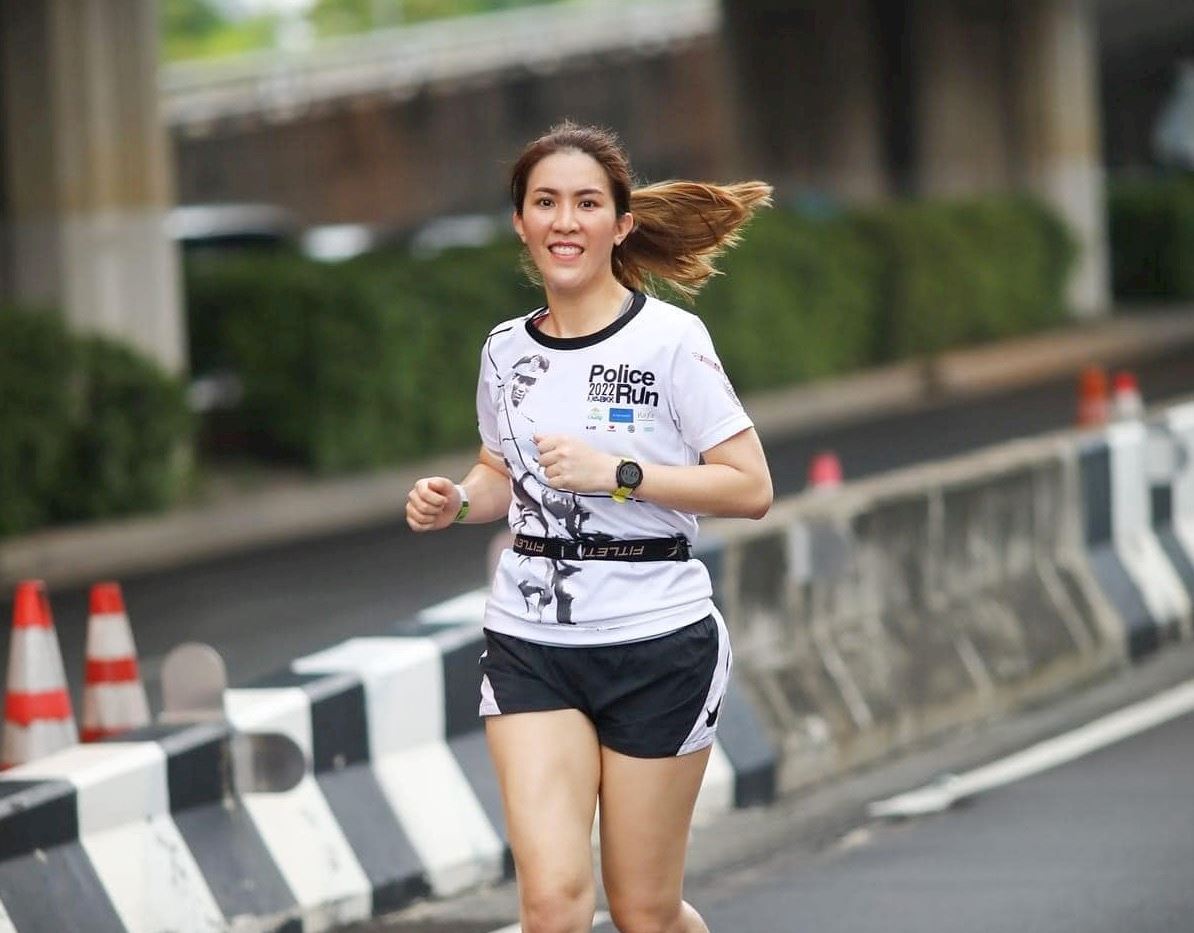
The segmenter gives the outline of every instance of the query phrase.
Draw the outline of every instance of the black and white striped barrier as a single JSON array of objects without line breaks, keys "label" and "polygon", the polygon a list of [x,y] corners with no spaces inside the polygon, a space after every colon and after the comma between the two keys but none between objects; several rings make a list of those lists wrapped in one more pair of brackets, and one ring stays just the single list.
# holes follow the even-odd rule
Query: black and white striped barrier
[{"label": "black and white striped barrier", "polygon": [[1153,427],[1150,437],[1150,460],[1151,502],[1154,527],[1162,549],[1188,593],[1194,598],[1194,401],[1169,408]]},{"label": "black and white striped barrier", "polygon": [[[121,740],[76,747],[0,775],[0,932],[51,930],[125,931],[323,930],[391,911],[422,895],[447,896],[511,875],[512,867],[498,790],[478,719],[477,664],[484,640],[476,618],[476,593],[436,610],[413,634],[353,639],[293,662],[288,670],[224,693],[225,723],[156,727],[127,734]],[[705,820],[732,807],[771,801],[778,753],[748,701],[737,688],[724,701],[720,733],[698,802],[698,820]],[[302,754],[304,766],[283,792],[247,785],[234,774],[238,738],[283,737]]]},{"label": "black and white striped barrier", "polygon": [[141,729],[128,740],[77,746],[0,774],[0,930],[36,931],[227,930],[281,929],[298,914],[297,904],[244,808],[237,805],[231,773],[230,730],[223,723]]},{"label": "black and white striped barrier", "polygon": [[1171,462],[1171,473],[1158,486],[1150,468],[1155,442],[1150,445],[1150,430],[1143,422],[1132,421],[1111,425],[1102,435],[1085,441],[1079,451],[1086,549],[1095,579],[1123,622],[1127,649],[1132,658],[1151,652],[1163,642],[1189,631],[1192,593],[1187,589],[1157,534],[1165,524],[1164,516],[1154,516],[1154,506],[1166,498],[1155,491],[1180,484],[1183,506],[1189,469],[1176,453]]}]

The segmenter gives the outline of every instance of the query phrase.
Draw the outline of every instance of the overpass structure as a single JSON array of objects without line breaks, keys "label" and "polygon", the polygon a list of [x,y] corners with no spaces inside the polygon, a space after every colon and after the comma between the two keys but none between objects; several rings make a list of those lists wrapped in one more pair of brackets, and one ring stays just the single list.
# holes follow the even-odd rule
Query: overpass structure
[{"label": "overpass structure", "polygon": [[764,176],[790,197],[808,191],[844,201],[902,195],[960,195],[1012,189],[1037,191],[1066,217],[1085,247],[1071,297],[1078,311],[1096,313],[1107,305],[1098,91],[1099,21],[1112,25],[1111,48],[1171,28],[1179,4],[1150,0],[576,0],[220,61],[158,67],[155,3],[150,0],[0,0],[0,301],[62,307],[73,326],[120,336],[178,370],[186,358],[177,262],[163,219],[174,202],[265,201],[287,207],[307,222],[362,222],[403,228],[443,213],[487,211],[502,206],[504,165],[523,141],[564,116],[612,125],[626,138],[643,178]]},{"label": "overpass structure", "polygon": [[428,86],[497,80],[512,73],[553,74],[578,60],[651,54],[717,35],[721,26],[720,0],[572,0],[566,3],[520,8],[389,29],[225,60],[183,62],[164,67],[162,79],[163,118],[172,131],[202,134],[217,120],[286,121],[326,106],[373,98],[404,101]]},{"label": "overpass structure", "polygon": [[646,178],[760,176],[775,182],[782,196],[857,200],[906,195],[959,197],[1008,190],[1033,190],[1060,211],[1083,244],[1082,261],[1071,285],[1071,305],[1081,313],[1100,313],[1108,304],[1098,93],[1097,4],[1092,0],[784,0],[571,0],[567,2],[397,30],[224,62],[171,66],[163,76],[163,105],[174,141],[182,200],[266,200],[283,204],[310,222],[362,222],[403,229],[442,213],[502,207],[502,159],[511,159],[522,142],[566,115],[610,125],[620,130]]},{"label": "overpass structure", "polygon": [[263,201],[282,205],[307,223],[361,223],[403,231],[442,214],[487,213],[505,209],[505,168],[525,142],[565,116],[612,126],[627,140],[640,174],[653,179],[680,174],[722,178],[736,169],[731,96],[720,39],[722,15],[719,0],[573,0],[414,26],[235,60],[169,66],[162,71],[163,114],[173,140],[180,202]]}]

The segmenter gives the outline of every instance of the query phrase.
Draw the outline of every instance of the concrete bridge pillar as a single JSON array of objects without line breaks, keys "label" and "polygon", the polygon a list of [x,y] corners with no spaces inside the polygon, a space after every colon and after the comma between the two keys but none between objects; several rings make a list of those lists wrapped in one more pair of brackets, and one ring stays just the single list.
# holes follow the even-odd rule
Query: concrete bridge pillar
[{"label": "concrete bridge pillar", "polygon": [[870,199],[887,193],[889,186],[885,162],[878,36],[868,0],[727,0],[723,5],[743,131],[748,169],[777,182],[782,190],[810,189],[851,199]]},{"label": "concrete bridge pillar", "polygon": [[0,302],[60,307],[72,329],[102,333],[133,345],[176,373],[185,367],[186,349],[176,248],[166,235],[164,220],[173,200],[170,163],[164,130],[159,121],[157,4],[151,0],[0,0]]},{"label": "concrete bridge pillar", "polygon": [[1069,304],[1079,316],[1106,312],[1109,301],[1102,162],[1098,118],[1098,86],[1094,4],[1089,0],[1016,0],[1011,4],[989,0],[913,0],[917,127],[916,191],[925,195],[964,196],[971,193],[1021,188],[1038,194],[1064,217],[1081,243],[1080,264],[1070,284]]},{"label": "concrete bridge pillar", "polygon": [[921,195],[965,198],[978,192],[1006,190],[1009,184],[1009,145],[1007,125],[1004,3],[968,3],[916,0],[911,21],[914,50],[917,164],[915,171],[915,190]]},{"label": "concrete bridge pillar", "polygon": [[824,79],[819,109],[821,118],[820,149],[816,154],[824,173],[818,180],[828,189],[837,191],[852,199],[870,199],[886,194],[889,188],[887,168],[884,157],[882,101],[879,91],[878,43],[867,0],[840,0],[827,11],[826,33],[822,46],[828,54],[822,64]]},{"label": "concrete bridge pillar", "polygon": [[1019,182],[1037,192],[1064,216],[1080,240],[1082,251],[1078,270],[1071,283],[1070,304],[1080,316],[1104,314],[1110,305],[1103,166],[1100,141],[1096,12],[1094,0],[1020,0],[1011,7],[1013,62],[1012,138],[1018,147]]}]

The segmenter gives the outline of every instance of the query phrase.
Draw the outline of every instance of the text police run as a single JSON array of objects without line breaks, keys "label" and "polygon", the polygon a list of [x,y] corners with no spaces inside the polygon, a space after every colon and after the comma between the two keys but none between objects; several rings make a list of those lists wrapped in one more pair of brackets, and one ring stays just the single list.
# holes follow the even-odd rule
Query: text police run
[{"label": "text police run", "polygon": [[589,377],[590,387],[588,400],[594,402],[606,402],[655,406],[659,405],[659,393],[648,389],[655,384],[655,374],[649,371],[630,368],[627,364],[622,364],[616,368],[608,368],[603,364],[599,363],[592,366]]}]

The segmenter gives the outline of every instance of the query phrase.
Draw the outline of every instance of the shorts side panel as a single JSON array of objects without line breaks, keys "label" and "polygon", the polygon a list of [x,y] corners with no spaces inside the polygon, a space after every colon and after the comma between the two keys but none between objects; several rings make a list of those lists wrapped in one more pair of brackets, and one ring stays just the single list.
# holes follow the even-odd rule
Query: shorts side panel
[{"label": "shorts side panel", "polygon": [[717,643],[717,657],[716,666],[700,711],[676,754],[681,755],[700,750],[714,742],[721,708],[729,683],[733,660],[728,631],[720,613],[715,609],[712,615],[716,625]]},{"label": "shorts side panel", "polygon": [[[623,754],[643,758],[668,757],[683,753],[696,732],[693,721],[704,722],[708,697],[721,695],[710,685],[717,683],[727,642],[714,616],[708,617],[667,636],[620,647],[621,657],[611,659],[618,667],[607,672],[608,689],[604,692],[596,709],[595,722],[601,744]],[[703,746],[693,743],[688,752]]]},{"label": "shorts side panel", "polygon": [[579,708],[575,698],[555,674],[554,665],[545,647],[493,632],[485,631],[486,647],[480,658],[481,678],[479,715],[483,717],[513,713]]}]

